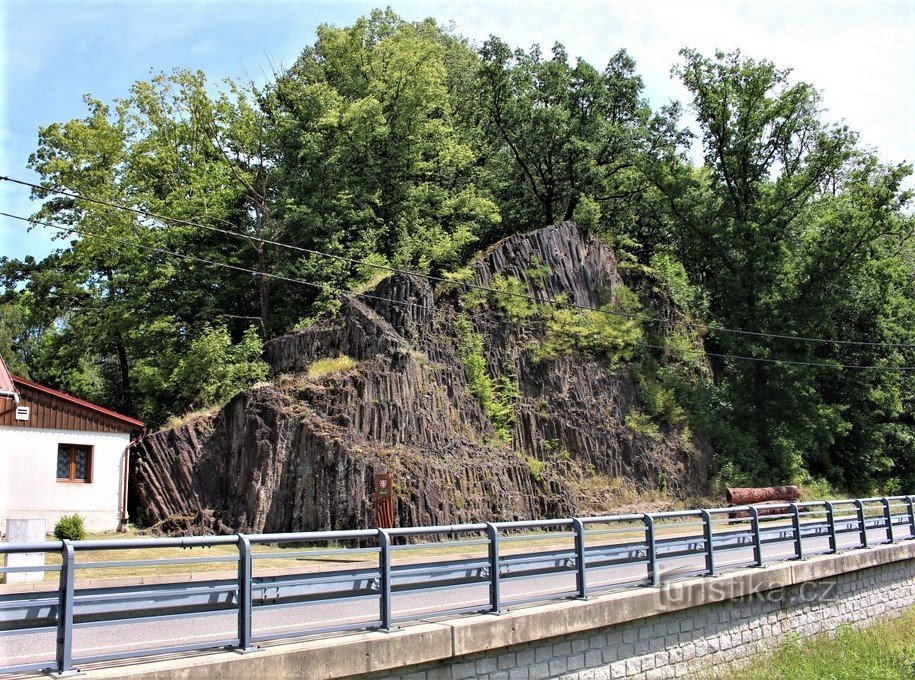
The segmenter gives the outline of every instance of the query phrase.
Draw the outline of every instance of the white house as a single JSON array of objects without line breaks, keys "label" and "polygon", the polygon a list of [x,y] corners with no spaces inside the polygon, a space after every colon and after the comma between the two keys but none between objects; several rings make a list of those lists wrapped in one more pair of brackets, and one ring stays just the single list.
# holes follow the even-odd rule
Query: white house
[{"label": "white house", "polygon": [[140,421],[10,374],[0,356],[0,527],[5,527],[7,519],[45,519],[49,530],[61,516],[77,513],[84,518],[87,529],[93,531],[115,530],[127,521],[126,505],[128,452],[132,439],[142,433],[145,424]]}]

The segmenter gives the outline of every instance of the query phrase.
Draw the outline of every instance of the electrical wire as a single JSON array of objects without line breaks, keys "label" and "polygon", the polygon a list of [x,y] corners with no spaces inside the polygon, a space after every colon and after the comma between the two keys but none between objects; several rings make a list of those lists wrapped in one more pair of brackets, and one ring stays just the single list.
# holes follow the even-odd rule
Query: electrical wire
[{"label": "electrical wire", "polygon": [[[179,218],[172,217],[60,189],[48,188],[31,182],[0,175],[0,180],[28,187],[49,194],[55,194],[89,202],[119,210],[126,211],[149,218],[202,229],[259,243],[283,248],[309,255],[326,258],[394,273],[424,278],[429,281],[443,282],[473,290],[497,294],[501,296],[523,299],[540,304],[546,303],[576,309],[632,319],[637,318],[636,314],[607,309],[598,309],[552,298],[539,299],[533,296],[510,291],[498,291],[490,287],[468,282],[460,282],[441,277],[383,264],[334,254],[255,236]],[[712,324],[696,323],[681,319],[672,320],[654,319],[649,322],[662,325],[681,326],[693,330],[711,333],[721,333],[779,340],[825,344],[908,349],[915,349],[915,344],[825,338],[783,334],[738,329]],[[230,224],[222,219],[218,221]]]},{"label": "electrical wire", "polygon": [[[397,306],[412,307],[426,311],[430,311],[428,306],[404,300],[396,300],[364,292],[349,291],[324,284],[317,283],[303,279],[259,271],[248,268],[177,252],[154,246],[145,246],[120,237],[107,237],[110,241],[123,243],[135,248],[221,268],[286,282],[305,285],[321,291],[331,291],[341,295],[379,301]],[[709,352],[702,350],[703,355],[720,358],[785,365],[837,369],[892,371],[906,372],[915,370],[915,366],[882,366],[815,362],[768,358]],[[37,224],[66,233],[86,236],[75,227],[65,227],[1,211],[0,215],[32,224]],[[645,344],[649,349],[666,350],[664,346]],[[595,312],[600,310],[585,308]]]}]

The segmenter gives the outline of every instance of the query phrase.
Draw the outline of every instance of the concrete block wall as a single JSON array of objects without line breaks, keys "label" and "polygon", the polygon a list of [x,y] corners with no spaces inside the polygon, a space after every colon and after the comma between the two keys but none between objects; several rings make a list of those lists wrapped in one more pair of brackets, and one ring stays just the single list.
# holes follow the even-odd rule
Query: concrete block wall
[{"label": "concrete block wall", "polygon": [[548,639],[390,673],[372,674],[370,678],[394,678],[398,680],[457,680],[474,677],[489,680],[528,680],[551,678],[583,680],[605,680],[613,678],[677,678],[725,667],[737,667],[756,653],[773,649],[791,633],[803,638],[835,630],[842,624],[868,624],[877,619],[898,615],[915,604],[915,564],[910,559],[842,574],[818,581],[809,581],[686,609],[676,610],[582,633]]}]

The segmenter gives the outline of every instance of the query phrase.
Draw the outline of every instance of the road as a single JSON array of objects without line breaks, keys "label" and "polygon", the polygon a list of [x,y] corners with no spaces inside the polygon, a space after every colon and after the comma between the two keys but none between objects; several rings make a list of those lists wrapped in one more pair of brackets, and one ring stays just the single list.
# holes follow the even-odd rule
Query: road
[{"label": "road", "polygon": [[[82,659],[112,654],[140,656],[144,650],[199,643],[213,647],[236,643],[237,618],[234,610],[204,614],[190,614],[177,618],[76,624],[74,629],[73,656],[75,666]],[[375,594],[341,601],[297,603],[267,607],[255,606],[253,610],[253,633],[255,637],[274,637],[286,640],[332,629],[365,628],[378,624],[380,599]],[[393,594],[393,620],[430,621],[443,616],[442,612],[469,608],[483,611],[489,604],[489,589],[486,582]],[[518,577],[502,576],[501,587],[503,609],[533,600],[542,601],[576,595],[576,575],[573,569],[564,572]],[[53,667],[56,630],[46,629],[0,632],[0,663],[6,666],[44,662]],[[589,593],[644,584],[647,564],[640,562],[606,567],[588,566],[587,581]],[[701,554],[658,558],[661,581],[686,578],[704,572],[704,559]],[[750,565],[753,561],[752,545],[716,550],[716,567],[721,571]],[[785,561],[795,556],[794,538],[786,537],[779,541],[763,545],[763,562]],[[827,536],[809,536],[803,542],[805,555],[828,552]],[[838,535],[838,550],[857,547],[859,534],[852,532]],[[873,545],[886,541],[884,528],[868,529],[869,542]],[[908,537],[908,526],[900,525],[896,536]]]}]

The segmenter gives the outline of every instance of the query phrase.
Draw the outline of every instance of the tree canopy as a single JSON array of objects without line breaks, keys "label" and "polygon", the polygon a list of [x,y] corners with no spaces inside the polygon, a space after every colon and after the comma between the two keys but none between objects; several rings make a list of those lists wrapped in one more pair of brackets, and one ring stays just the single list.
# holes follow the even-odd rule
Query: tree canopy
[{"label": "tree canopy", "polygon": [[[915,372],[898,369],[915,365],[915,254],[910,165],[887,165],[847,127],[829,122],[815,86],[793,80],[790,70],[737,53],[705,55],[685,48],[672,72],[685,84],[698,127],[696,136],[681,127],[678,102],[652,109],[633,59],[621,48],[601,68],[571,57],[567,47],[514,49],[495,36],[478,46],[431,20],[406,22],[389,10],[375,12],[348,27],[324,26],[294,64],[263,84],[208,81],[204,74],[177,70],[136,83],[123,98],[107,103],[87,95],[85,117],[41,127],[29,164],[42,177],[34,223],[57,232],[61,247],[42,261],[0,259],[0,351],[15,371],[160,425],[171,415],[218,403],[265,375],[260,344],[335,308],[341,291],[362,289],[391,266],[435,274],[459,269],[477,251],[510,234],[573,218],[616,249],[626,276],[643,295],[662,289],[700,329],[712,373],[678,372],[665,358],[679,342],[676,330],[645,332],[627,357],[642,389],[664,410],[712,437],[720,480],[751,483],[820,478],[842,488],[912,491],[915,481]],[[702,163],[689,161],[692,146],[701,145]]]}]

